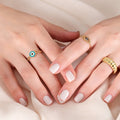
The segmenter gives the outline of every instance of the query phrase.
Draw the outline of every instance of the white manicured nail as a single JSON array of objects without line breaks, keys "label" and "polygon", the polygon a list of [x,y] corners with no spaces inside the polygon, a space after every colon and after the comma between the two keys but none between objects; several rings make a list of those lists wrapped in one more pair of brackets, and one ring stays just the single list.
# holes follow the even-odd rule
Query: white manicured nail
[{"label": "white manicured nail", "polygon": [[60,68],[59,64],[53,64],[49,69],[53,74],[58,71],[59,67]]},{"label": "white manicured nail", "polygon": [[74,99],[75,102],[79,103],[84,97],[85,96],[81,93],[78,93]]},{"label": "white manicured nail", "polygon": [[67,90],[63,90],[60,95],[60,98],[64,103],[69,95],[69,91]]},{"label": "white manicured nail", "polygon": [[103,99],[108,103],[111,101],[112,97],[112,95],[109,95],[105,97],[107,98]]},{"label": "white manicured nail", "polygon": [[72,82],[75,78],[75,77],[71,71],[67,71],[66,74],[66,76],[69,82]]},{"label": "white manicured nail", "polygon": [[59,95],[57,95],[58,100],[60,103],[64,103],[65,102],[61,100]]},{"label": "white manicured nail", "polygon": [[44,102],[48,105],[50,105],[52,102],[51,98],[48,96],[44,96],[43,101],[44,99]]},{"label": "white manicured nail", "polygon": [[22,98],[20,98],[19,101],[19,103],[25,106],[27,106],[27,102]]}]

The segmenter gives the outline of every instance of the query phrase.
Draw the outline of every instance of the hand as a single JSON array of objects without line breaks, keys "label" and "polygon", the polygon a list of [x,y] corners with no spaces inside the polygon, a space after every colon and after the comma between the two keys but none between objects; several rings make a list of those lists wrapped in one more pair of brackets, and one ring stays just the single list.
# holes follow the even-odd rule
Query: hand
[{"label": "hand", "polygon": [[[27,59],[29,55],[30,51],[34,50],[39,51],[39,47],[48,57],[52,62],[62,50],[61,49],[58,45],[52,38],[57,39],[61,41],[69,41],[73,40],[79,36],[79,32],[69,32],[59,27],[49,23],[37,17],[24,13],[15,10],[4,6],[0,5],[0,52],[0,76],[9,90],[14,99],[18,102],[24,105],[27,105],[27,98],[23,92],[16,79],[12,70],[13,66],[19,72],[23,79],[26,83],[32,90],[40,102],[46,105],[49,105],[53,103],[53,100],[52,95],[57,101],[57,94],[61,87],[61,86],[56,76],[52,74],[49,71],[48,66],[49,68],[49,63],[46,58],[41,54],[43,53],[39,53],[34,57],[33,57],[28,61]],[[74,69],[73,71],[73,69],[71,65],[64,70],[62,72],[63,77],[68,81],[66,74],[67,71],[71,71],[75,77]],[[51,93],[51,96],[50,94],[46,88],[42,83],[42,81],[45,83]]]},{"label": "hand", "polygon": [[[79,64],[76,68],[75,70],[77,75],[76,76],[76,80],[71,83],[65,83],[64,85],[59,92],[58,97],[62,102],[63,103],[67,101],[79,87],[80,87],[75,98],[74,97],[75,102],[82,102],[88,98],[108,77],[111,73],[112,75],[113,70],[110,65],[104,62],[102,62],[103,58],[107,56],[111,59],[116,63],[117,67],[119,67],[120,63],[120,15],[116,17],[112,18],[101,22],[90,28],[85,34],[90,40],[91,47],[92,47],[90,52]],[[51,66],[55,64],[59,64],[59,69],[56,70],[55,74],[59,73],[79,57],[89,50],[90,45],[80,37],[80,38],[76,40],[67,47],[53,62]],[[114,100],[115,97],[119,94],[120,90],[120,73],[118,73],[110,88],[108,90],[104,96],[104,101],[108,103]]]}]

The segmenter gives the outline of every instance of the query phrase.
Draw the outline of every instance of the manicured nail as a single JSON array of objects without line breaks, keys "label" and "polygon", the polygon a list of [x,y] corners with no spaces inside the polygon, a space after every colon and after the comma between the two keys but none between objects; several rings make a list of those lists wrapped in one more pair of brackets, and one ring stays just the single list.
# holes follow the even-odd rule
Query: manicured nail
[{"label": "manicured nail", "polygon": [[58,100],[60,103],[64,103],[65,102],[61,100],[59,95],[57,95]]},{"label": "manicured nail", "polygon": [[25,106],[27,106],[27,102],[22,98],[20,98],[19,101],[19,103]]},{"label": "manicured nail", "polygon": [[75,78],[75,77],[71,71],[67,71],[66,74],[66,76],[69,82],[72,82]]},{"label": "manicured nail", "polygon": [[53,74],[57,72],[60,67],[59,64],[53,64],[49,69]]},{"label": "manicured nail", "polygon": [[63,90],[60,95],[60,98],[64,103],[69,95],[69,91],[67,90]]},{"label": "manicured nail", "polygon": [[108,103],[111,101],[112,97],[112,95],[109,95],[105,97],[107,98],[103,99]]},{"label": "manicured nail", "polygon": [[78,103],[84,98],[84,95],[82,93],[78,93],[74,99],[75,102]]},{"label": "manicured nail", "polygon": [[49,96],[44,96],[44,98],[43,99],[46,104],[49,105],[53,102]]}]

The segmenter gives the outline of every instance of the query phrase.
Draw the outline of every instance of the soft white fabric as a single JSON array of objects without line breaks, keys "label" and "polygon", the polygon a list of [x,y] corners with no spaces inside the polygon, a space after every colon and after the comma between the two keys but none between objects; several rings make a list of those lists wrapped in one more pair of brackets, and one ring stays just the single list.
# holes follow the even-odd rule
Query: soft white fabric
[{"label": "soft white fabric", "polygon": [[[17,73],[17,75],[20,83],[23,87],[29,99],[29,105],[27,108],[17,103],[13,100],[9,94],[9,93],[2,82],[0,84],[0,119],[3,120],[58,120],[97,120],[120,120],[119,114],[120,110],[120,103],[119,101],[120,97],[117,97],[117,98],[113,103],[108,106],[107,104],[103,102],[102,97],[107,89],[110,83],[110,80],[108,80],[90,97],[84,102],[79,104],[75,104],[72,100],[66,104],[64,105],[59,105],[55,103],[52,106],[48,107],[43,105],[35,98],[34,94],[30,91],[21,78]],[[72,31],[75,30],[80,30],[82,34],[83,33],[90,27],[100,21],[107,18],[115,16],[120,14],[120,1],[118,0],[91,0],[93,1],[87,0],[0,0],[0,3],[2,3],[6,5],[16,9],[22,11],[41,17],[53,23],[61,26],[67,29]],[[76,65],[80,60],[80,59],[75,62]]]}]

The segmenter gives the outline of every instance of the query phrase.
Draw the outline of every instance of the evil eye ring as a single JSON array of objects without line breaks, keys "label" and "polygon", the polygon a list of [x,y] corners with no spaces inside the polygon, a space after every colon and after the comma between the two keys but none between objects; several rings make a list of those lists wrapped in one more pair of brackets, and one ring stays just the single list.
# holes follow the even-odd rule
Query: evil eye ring
[{"label": "evil eye ring", "polygon": [[30,51],[29,53],[29,57],[26,59],[30,60],[30,58],[35,57],[37,54],[43,52],[40,50],[36,51]]}]

